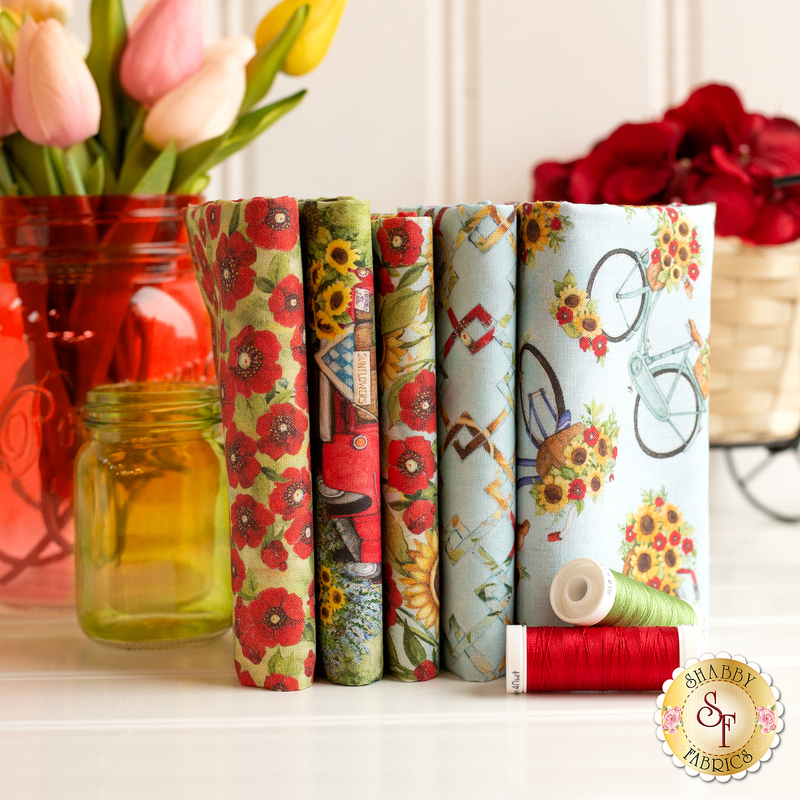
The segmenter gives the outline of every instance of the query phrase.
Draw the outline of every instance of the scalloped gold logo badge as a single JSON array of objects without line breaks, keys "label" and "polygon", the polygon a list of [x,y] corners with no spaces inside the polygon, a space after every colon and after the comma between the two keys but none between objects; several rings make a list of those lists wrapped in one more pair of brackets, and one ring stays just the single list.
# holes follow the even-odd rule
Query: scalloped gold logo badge
[{"label": "scalloped gold logo badge", "polygon": [[658,737],[663,743],[664,753],[671,755],[674,764],[685,769],[688,775],[724,782],[732,778],[739,779],[759,768],[762,762],[770,758],[772,749],[778,745],[783,724],[779,690],[771,685],[771,677],[743,657],[720,653],[715,656],[709,654],[687,661],[685,667],[676,669],[671,680],[664,683],[664,693],[659,696],[655,716]]}]

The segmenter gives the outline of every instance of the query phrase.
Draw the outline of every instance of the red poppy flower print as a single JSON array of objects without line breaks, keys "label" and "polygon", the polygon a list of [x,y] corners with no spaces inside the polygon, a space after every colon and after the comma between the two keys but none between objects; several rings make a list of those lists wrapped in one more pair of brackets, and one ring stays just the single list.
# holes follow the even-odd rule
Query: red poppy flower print
[{"label": "red poppy flower print", "polygon": [[399,393],[400,419],[412,430],[435,434],[437,428],[436,415],[436,379],[430,370],[425,369],[420,371],[414,379],[403,387]]},{"label": "red poppy flower print", "polygon": [[413,501],[410,505],[403,513],[403,521],[409,531],[416,535],[420,534],[434,527],[436,515],[436,505],[428,500],[421,499]]},{"label": "red poppy flower print", "polygon": [[269,299],[269,307],[273,314],[274,320],[281,325],[287,327],[295,327],[303,325],[305,316],[303,288],[300,281],[296,275],[289,275],[277,284]]},{"label": "red poppy flower print", "polygon": [[586,493],[586,484],[581,478],[576,478],[570,482],[568,493],[568,498],[572,500],[580,500],[584,498]]},{"label": "red poppy flower print", "polygon": [[679,215],[677,209],[670,207],[665,210],[668,216],[672,222],[677,222]]},{"label": "red poppy flower print", "polygon": [[205,219],[201,218],[198,223],[198,227],[200,234],[201,239],[203,244],[206,244],[208,239],[208,227]]},{"label": "red poppy flower print", "polygon": [[660,589],[661,585],[661,579],[657,577],[654,577],[648,581],[647,584],[649,586],[656,589]]},{"label": "red poppy flower print", "polygon": [[603,356],[607,353],[607,348],[608,342],[607,337],[603,334],[598,335],[592,341],[592,348],[595,355],[599,358]]},{"label": "red poppy flower print", "polygon": [[222,423],[227,428],[232,422],[235,410],[235,402],[236,394],[235,381],[231,372],[228,367],[226,362],[221,360],[218,373]]},{"label": "red poppy flower print", "polygon": [[562,223],[559,217],[553,217],[550,222],[551,230],[557,231],[562,228]]},{"label": "red poppy flower print", "polygon": [[231,565],[232,591],[237,592],[241,590],[246,576],[246,571],[245,566],[236,548],[231,548]]},{"label": "red poppy flower print", "polygon": [[657,508],[659,508],[663,507],[664,503],[664,499],[659,496],[655,499],[654,503]]},{"label": "red poppy flower print", "polygon": [[597,427],[593,425],[584,431],[584,439],[587,445],[591,447],[597,443],[599,439],[599,433]]},{"label": "red poppy flower print", "polygon": [[664,550],[667,542],[666,538],[663,534],[659,533],[654,537],[653,544],[655,550],[660,551]]},{"label": "red poppy flower print", "polygon": [[308,599],[306,604],[309,608],[309,614],[311,619],[315,619],[316,613],[315,590],[316,582],[314,578],[311,579],[308,590]]},{"label": "red poppy flower print", "polygon": [[626,537],[626,541],[631,542],[636,539],[636,534],[635,530],[634,525],[628,525],[625,532]]},{"label": "red poppy flower print", "polygon": [[388,456],[389,464],[388,476],[390,485],[407,495],[411,495],[426,488],[433,477],[435,470],[435,463],[430,442],[420,436],[413,436],[401,441],[392,441],[389,446]]},{"label": "red poppy flower print", "polygon": [[299,686],[298,681],[293,677],[275,673],[266,677],[265,681],[264,688],[275,691],[299,691]]},{"label": "red poppy flower print", "polygon": [[418,261],[424,240],[424,236],[421,229],[417,223],[408,218],[402,217],[394,217],[384,220],[377,231],[376,236],[383,261],[394,267],[402,265],[413,265]]},{"label": "red poppy flower print", "polygon": [[304,443],[304,435],[308,427],[308,419],[299,409],[289,403],[278,403],[271,406],[266,413],[259,418],[256,425],[256,430],[259,436],[257,443],[258,450],[276,460],[287,454],[295,455],[299,453]]},{"label": "red poppy flower print", "polygon": [[212,239],[216,239],[220,233],[220,208],[218,204],[214,203],[209,203],[206,208],[205,217],[209,235]]},{"label": "red poppy flower print", "polygon": [[282,572],[286,571],[288,567],[287,562],[288,553],[281,541],[274,540],[261,550],[261,558],[265,565],[272,569],[278,570]]},{"label": "red poppy flower print", "polygon": [[277,646],[290,646],[296,644],[301,640],[305,623],[303,602],[298,595],[289,593],[283,588],[270,588],[263,591],[249,604],[243,623],[242,640],[247,640],[256,651],[261,653],[262,659],[266,648],[273,648]]},{"label": "red poppy flower print", "polygon": [[254,393],[266,393],[273,387],[277,379],[281,377],[282,369],[277,362],[280,352],[280,345],[275,335],[270,331],[256,331],[252,325],[247,325],[230,343],[228,364],[233,376],[237,392],[248,399]]},{"label": "red poppy flower print", "polygon": [[256,687],[256,684],[250,673],[243,669],[241,667],[239,663],[235,661],[235,666],[237,674],[239,681],[242,686],[252,687]]},{"label": "red poppy flower print", "polygon": [[393,293],[395,288],[390,276],[386,270],[380,268],[376,270],[378,283],[378,290],[381,297],[385,297],[389,293]]},{"label": "red poppy flower print", "polygon": [[304,673],[306,677],[310,677],[314,674],[315,662],[316,660],[314,651],[310,649],[308,655],[304,661]]},{"label": "red poppy flower print", "polygon": [[579,340],[579,345],[582,351],[585,352],[592,348],[592,340],[585,336],[581,336]]},{"label": "red poppy flower print", "polygon": [[693,541],[689,538],[684,539],[682,544],[682,548],[685,554],[690,553],[694,548]]},{"label": "red poppy flower print", "polygon": [[308,411],[309,407],[308,392],[308,386],[307,369],[304,361],[298,371],[294,386],[294,398],[296,406],[304,411]]},{"label": "red poppy flower print", "polygon": [[216,251],[215,270],[218,276],[222,299],[222,307],[226,310],[232,310],[236,307],[236,303],[251,293],[255,282],[255,271],[250,267],[256,261],[256,251],[252,244],[246,241],[243,235],[237,231],[230,238],[224,232],[220,238]]},{"label": "red poppy flower print", "polygon": [[692,281],[696,281],[699,276],[699,269],[696,263],[693,262],[688,265],[688,274]]},{"label": "red poppy flower print", "polygon": [[681,540],[681,534],[676,530],[670,533],[669,539],[669,543],[673,546],[675,546],[679,544]]},{"label": "red poppy flower print", "polygon": [[255,457],[256,449],[256,442],[245,434],[238,431],[235,423],[231,423],[227,431],[225,448],[229,485],[233,487],[250,488],[254,483],[256,478],[261,472],[261,466]]},{"label": "red poppy flower print", "polygon": [[661,258],[661,251],[659,247],[654,248],[651,254],[651,263],[655,264],[659,262]]},{"label": "red poppy flower print", "polygon": [[401,607],[402,603],[402,596],[393,578],[392,568],[388,563],[384,563],[384,568],[383,583],[385,587],[386,611],[386,622],[387,626],[393,626],[397,624],[397,609]]},{"label": "red poppy flower print", "polygon": [[294,248],[299,236],[299,219],[297,203],[295,199],[287,197],[273,198],[258,198],[249,201],[245,206],[246,234],[257,245],[266,249],[273,249],[288,252]]},{"label": "red poppy flower print", "polygon": [[300,515],[295,519],[287,530],[284,536],[286,542],[293,547],[295,554],[302,559],[308,559],[313,551],[313,531],[312,516],[309,511],[305,519]]},{"label": "red poppy flower print", "polygon": [[308,509],[311,497],[310,476],[307,469],[290,467],[282,475],[284,480],[276,484],[269,497],[269,505],[272,510],[286,519],[294,519],[296,515],[304,509]]},{"label": "red poppy flower print", "polygon": [[267,508],[249,495],[242,494],[237,496],[230,509],[231,531],[231,538],[239,549],[247,546],[255,548],[260,546],[266,533],[266,529],[274,523],[275,515]]},{"label": "red poppy flower print", "polygon": [[433,679],[437,677],[437,669],[431,660],[425,660],[418,665],[414,670],[415,677],[419,681],[425,681]]},{"label": "red poppy flower print", "polygon": [[573,311],[569,308],[565,306],[561,306],[558,310],[556,315],[556,319],[561,326],[568,324],[572,321],[574,316]]}]

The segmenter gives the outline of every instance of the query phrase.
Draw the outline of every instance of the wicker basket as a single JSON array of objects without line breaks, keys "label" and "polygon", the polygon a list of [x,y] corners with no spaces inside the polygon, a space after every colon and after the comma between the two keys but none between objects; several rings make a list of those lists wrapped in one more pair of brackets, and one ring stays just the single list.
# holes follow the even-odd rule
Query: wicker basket
[{"label": "wicker basket", "polygon": [[791,439],[800,431],[800,242],[777,246],[748,246],[735,239],[717,238],[715,242],[711,311],[711,397],[709,427],[711,442],[715,444],[732,444],[752,442],[768,442]]}]

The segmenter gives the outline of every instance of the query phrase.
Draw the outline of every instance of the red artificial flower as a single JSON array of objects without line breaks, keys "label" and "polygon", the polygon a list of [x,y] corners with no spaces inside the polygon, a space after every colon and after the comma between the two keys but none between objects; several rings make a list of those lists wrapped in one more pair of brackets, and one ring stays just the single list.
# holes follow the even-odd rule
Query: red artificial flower
[{"label": "red artificial flower", "polygon": [[214,203],[208,203],[205,214],[208,231],[212,239],[216,239],[220,233],[220,208],[218,204]]},{"label": "red artificial flower", "polygon": [[286,519],[294,519],[302,510],[310,508],[311,494],[310,476],[307,468],[288,467],[282,475],[283,480],[276,483],[270,495],[269,504],[271,509]]},{"label": "red artificial flower", "polygon": [[663,534],[659,533],[654,537],[653,544],[654,548],[658,551],[662,551],[666,546],[667,542],[666,538]]},{"label": "red artificial flower", "polygon": [[306,677],[310,677],[313,675],[315,666],[316,659],[314,651],[310,648],[308,655],[304,661],[304,673]]},{"label": "red artificial flower", "polygon": [[683,551],[687,554],[691,552],[694,548],[693,541],[688,538],[683,540],[682,547]]},{"label": "red artificial flower", "polygon": [[284,534],[285,541],[292,546],[296,555],[303,560],[308,559],[313,551],[313,530],[312,515],[309,509],[308,515],[298,515]]},{"label": "red artificial flower", "polygon": [[273,249],[288,252],[294,248],[299,236],[299,219],[297,201],[291,197],[269,198],[258,197],[247,202],[245,206],[246,234],[255,244],[266,249]]},{"label": "red artificial flower", "polygon": [[231,565],[232,591],[237,592],[241,590],[246,576],[246,568],[236,548],[232,546],[231,551]]},{"label": "red artificial flower", "polygon": [[269,299],[268,305],[273,314],[274,320],[279,324],[286,327],[298,327],[304,325],[304,312],[303,287],[297,275],[289,275],[277,284]]},{"label": "red artificial flower", "polygon": [[389,485],[407,495],[411,495],[428,487],[430,481],[433,477],[435,472],[435,461],[430,442],[421,436],[413,436],[401,441],[390,441],[388,452],[389,469],[388,473]]},{"label": "red artificial flower", "polygon": [[593,425],[584,431],[584,438],[585,442],[588,446],[592,447],[598,442],[599,438],[599,430]]},{"label": "red artificial flower", "polygon": [[436,505],[430,501],[423,499],[412,501],[412,503],[403,511],[403,521],[409,531],[413,534],[418,535],[434,527],[436,518]]},{"label": "red artificial flower", "polygon": [[579,345],[582,351],[585,352],[592,348],[592,342],[587,336],[582,336],[579,340]]},{"label": "red artificial flower", "polygon": [[565,306],[560,306],[556,314],[556,319],[561,326],[568,324],[572,321],[574,316],[573,311],[569,308]]},{"label": "red artificial flower", "polygon": [[549,162],[540,163],[533,171],[535,190],[533,199],[539,201],[547,201],[569,199],[569,187],[571,174],[578,160],[567,163]]},{"label": "red artificial flower", "polygon": [[674,546],[680,543],[681,539],[680,533],[676,530],[670,533],[669,540],[670,544]]},{"label": "red artificial flower", "polygon": [[278,570],[283,572],[287,570],[287,561],[288,553],[282,542],[274,540],[261,550],[261,558],[264,564],[270,568]]},{"label": "red artificial flower", "polygon": [[592,340],[592,349],[595,355],[599,358],[605,355],[607,352],[608,341],[606,335],[601,333]]},{"label": "red artificial flower", "polygon": [[427,681],[436,678],[438,673],[437,668],[431,660],[425,660],[415,667],[414,672],[415,676],[418,681]]},{"label": "red artificial flower", "polygon": [[308,417],[293,405],[288,403],[277,403],[269,407],[266,414],[260,416],[255,427],[259,437],[257,444],[258,450],[276,460],[287,454],[295,455],[299,453],[305,441],[305,434],[308,428]]},{"label": "red artificial flower", "polygon": [[256,684],[250,673],[243,669],[242,669],[238,661],[234,663],[239,681],[242,686],[252,687],[256,687]]},{"label": "red artificial flower", "polygon": [[694,281],[699,277],[699,269],[696,263],[692,262],[694,263],[689,264],[688,269],[688,274],[690,278]]},{"label": "red artificial flower", "polygon": [[259,663],[267,648],[292,646],[301,640],[305,624],[303,602],[298,595],[289,593],[283,588],[270,588],[261,592],[247,607],[242,624],[242,634],[240,640],[244,650],[245,640],[253,651],[260,654],[259,662],[251,658],[255,663]]},{"label": "red artificial flower", "polygon": [[249,547],[259,547],[266,533],[266,529],[274,523],[276,517],[270,510],[250,496],[242,494],[237,496],[230,509],[231,531],[231,537],[238,548]]},{"label": "red artificial flower", "polygon": [[386,624],[388,628],[397,624],[397,614],[396,610],[402,606],[402,596],[396,585],[392,575],[392,568],[389,564],[384,563],[383,585],[387,588],[385,589],[386,603]]},{"label": "red artificial flower", "polygon": [[244,397],[250,397],[254,392],[260,394],[267,393],[281,376],[282,370],[278,362],[280,351],[280,345],[274,333],[268,330],[256,331],[252,325],[247,325],[230,343],[229,355],[227,362],[234,379],[236,391]]},{"label": "red artificial flower", "polygon": [[419,225],[407,217],[391,217],[381,222],[375,234],[382,258],[384,262],[394,267],[402,265],[413,265],[418,261],[424,239],[424,235]]},{"label": "red artificial flower", "polygon": [[264,688],[275,691],[299,691],[299,685],[296,678],[281,674],[275,673],[266,677],[265,681]]},{"label": "red artificial flower", "polygon": [[252,291],[255,280],[255,271],[250,267],[256,261],[256,250],[250,242],[246,241],[243,235],[238,231],[229,237],[224,232],[221,236],[217,248],[214,268],[217,275],[222,297],[222,307],[226,310],[233,310],[236,306],[237,301],[247,297]]},{"label": "red artificial flower", "polygon": [[653,577],[648,581],[647,585],[651,587],[656,589],[660,589],[661,585],[661,579],[657,577]]},{"label": "red artificial flower", "polygon": [[400,419],[412,430],[430,433],[435,433],[437,429],[436,414],[436,380],[433,373],[428,369],[422,369],[413,380],[406,384],[400,391],[398,397],[400,408]]},{"label": "red artificial flower", "polygon": [[238,431],[234,422],[227,428],[225,449],[229,485],[233,487],[250,488],[254,483],[256,478],[261,472],[261,466],[255,457],[256,449],[256,442],[245,434]]},{"label": "red artificial flower", "polygon": [[568,498],[572,500],[579,500],[583,499],[586,493],[586,483],[580,478],[576,478],[570,482],[568,493]]},{"label": "red artificial flower", "polygon": [[626,541],[631,542],[636,539],[636,534],[635,530],[634,525],[628,525],[625,532],[626,537]]}]

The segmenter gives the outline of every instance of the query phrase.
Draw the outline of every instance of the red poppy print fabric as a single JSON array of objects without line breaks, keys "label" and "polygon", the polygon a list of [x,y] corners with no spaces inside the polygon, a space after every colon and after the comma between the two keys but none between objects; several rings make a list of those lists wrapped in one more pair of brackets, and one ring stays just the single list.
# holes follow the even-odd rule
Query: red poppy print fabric
[{"label": "red poppy print fabric", "polygon": [[309,423],[302,266],[299,241],[299,212],[296,199],[284,197],[210,203],[188,209],[186,220],[192,239],[196,274],[212,320],[227,462],[231,539],[231,577],[234,600],[234,656],[240,685],[292,692],[311,686],[316,655],[315,608],[307,601],[314,585],[313,521],[309,451]]},{"label": "red poppy print fabric", "polygon": [[373,217],[372,223],[374,256],[378,289],[378,315],[383,356],[378,370],[381,396],[381,437],[386,634],[390,641],[387,668],[394,677],[406,681],[428,680],[437,676],[439,661],[439,605],[438,576],[439,558],[437,448],[437,425],[432,218],[405,214]]}]

